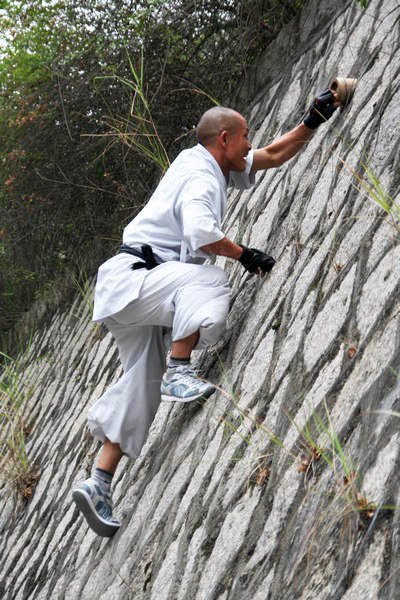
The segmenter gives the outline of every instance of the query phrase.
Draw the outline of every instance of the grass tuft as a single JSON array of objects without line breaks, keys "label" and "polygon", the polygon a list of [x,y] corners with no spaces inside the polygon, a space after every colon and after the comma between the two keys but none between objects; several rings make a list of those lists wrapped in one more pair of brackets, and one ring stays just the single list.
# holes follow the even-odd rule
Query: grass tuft
[{"label": "grass tuft", "polygon": [[[116,142],[121,142],[129,148],[137,152],[151,163],[155,165],[164,173],[170,165],[169,157],[160,136],[156,125],[153,119],[151,106],[146,93],[146,84],[144,76],[144,57],[142,48],[140,61],[138,67],[134,65],[127,51],[127,58],[131,75],[131,79],[114,74],[96,77],[94,81],[112,81],[122,85],[131,96],[130,112],[127,117],[111,115],[104,118],[104,122],[109,129],[108,133],[96,134],[96,137],[109,137],[111,145]],[[91,133],[84,136],[94,137]]]},{"label": "grass tuft", "polygon": [[3,362],[3,368],[0,381],[0,480],[3,484],[11,489],[17,499],[27,500],[32,496],[34,487],[40,476],[40,469],[30,461],[26,447],[26,438],[32,432],[21,416],[20,410],[26,397],[20,379],[18,369],[18,362],[5,354],[0,352]]},{"label": "grass tuft", "polygon": [[400,232],[400,206],[384,188],[378,176],[371,166],[369,158],[366,156],[361,162],[362,172],[357,171],[343,159],[339,156],[336,157],[343,166],[350,173],[353,178],[352,185],[362,196],[366,197],[374,202],[376,206],[380,208],[390,217],[390,221],[397,231]]}]

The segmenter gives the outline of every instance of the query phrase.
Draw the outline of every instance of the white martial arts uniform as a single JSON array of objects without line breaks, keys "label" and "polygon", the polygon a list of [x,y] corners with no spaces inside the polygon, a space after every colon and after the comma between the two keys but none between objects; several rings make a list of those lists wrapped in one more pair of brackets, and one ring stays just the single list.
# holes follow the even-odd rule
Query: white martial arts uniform
[{"label": "white martial arts uniform", "polygon": [[96,287],[93,320],[104,322],[116,339],[124,372],[123,376],[91,408],[88,415],[89,428],[95,437],[119,443],[123,452],[132,458],[138,456],[147,436],[148,431],[160,402],[160,383],[165,367],[166,350],[163,341],[164,328],[172,328],[172,341],[182,339],[197,331],[201,334],[196,348],[201,348],[216,342],[223,332],[229,306],[230,290],[224,271],[215,266],[201,264],[208,256],[200,247],[219,241],[225,236],[221,229],[226,203],[226,191],[228,183],[243,190],[254,183],[254,176],[251,172],[252,152],[248,154],[245,172],[230,173],[230,181],[227,182],[216,160],[203,146],[198,145],[180,153],[160,182],[148,203],[123,231],[123,243],[140,250],[141,245],[148,244],[162,264],[150,270],[142,269],[132,270],[130,265],[141,260],[129,254],[121,253],[108,260],[99,269]]}]

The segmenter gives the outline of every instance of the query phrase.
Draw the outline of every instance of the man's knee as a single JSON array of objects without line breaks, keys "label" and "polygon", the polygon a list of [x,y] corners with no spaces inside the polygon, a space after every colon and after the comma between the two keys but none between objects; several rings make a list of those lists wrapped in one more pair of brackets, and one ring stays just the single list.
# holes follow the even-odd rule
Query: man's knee
[{"label": "man's knee", "polygon": [[223,314],[221,313],[212,318],[204,319],[200,327],[200,337],[196,349],[202,349],[218,342],[224,334],[226,330],[226,320]]},{"label": "man's knee", "polygon": [[202,276],[207,284],[214,286],[228,286],[228,280],[225,271],[219,267],[212,265],[202,265]]}]

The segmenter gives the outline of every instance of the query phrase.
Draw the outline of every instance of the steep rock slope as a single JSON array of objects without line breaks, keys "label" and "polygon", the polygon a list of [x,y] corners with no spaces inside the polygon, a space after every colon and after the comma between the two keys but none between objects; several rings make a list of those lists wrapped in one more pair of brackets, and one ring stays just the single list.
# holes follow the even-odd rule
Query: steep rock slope
[{"label": "steep rock slope", "polygon": [[364,187],[369,184],[361,163],[367,158],[384,191],[399,202],[399,5],[392,0],[372,1],[365,12],[354,1],[335,5],[325,0],[309,3],[301,18],[282,33],[251,78],[255,92],[249,115],[256,147],[299,122],[314,90],[324,88],[333,75],[359,77],[359,84],[351,106],[318,131],[306,149],[287,165],[261,175],[254,190],[231,194],[225,229],[238,241],[267,250],[278,259],[272,274],[263,281],[247,275],[237,263],[219,260],[228,271],[234,292],[227,333],[217,347],[196,357],[209,378],[223,388],[205,404],[160,406],[147,445],[135,463],[123,459],[115,479],[116,514],[123,519],[123,527],[112,540],[100,540],[86,527],[69,500],[73,483],[87,476],[98,447],[84,428],[87,409],[121,373],[111,335],[90,324],[88,303],[78,297],[69,312],[56,314],[46,330],[37,333],[24,357],[19,383],[26,396],[24,419],[32,428],[27,444],[29,456],[42,470],[32,499],[23,507],[16,505],[6,487],[0,491],[0,588],[3,599],[33,599],[254,600],[397,598],[400,583],[398,511],[399,423],[400,382],[399,325],[400,251],[398,221],[377,207]]}]

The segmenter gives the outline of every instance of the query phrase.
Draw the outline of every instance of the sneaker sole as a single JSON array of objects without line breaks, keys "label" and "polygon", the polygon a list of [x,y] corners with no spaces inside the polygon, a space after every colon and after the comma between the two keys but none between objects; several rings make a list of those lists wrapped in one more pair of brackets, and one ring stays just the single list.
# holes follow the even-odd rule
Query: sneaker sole
[{"label": "sneaker sole", "polygon": [[182,397],[173,396],[164,394],[161,394],[161,399],[162,401],[171,402],[179,402],[186,403],[194,401],[202,398],[205,399],[212,395],[214,393],[215,389],[213,389],[208,392],[184,398]]},{"label": "sneaker sole", "polygon": [[98,535],[104,537],[112,537],[117,532],[120,527],[120,524],[111,524],[100,517],[96,512],[92,501],[89,495],[83,490],[77,489],[72,492],[72,497],[77,507],[84,517],[90,528]]}]

